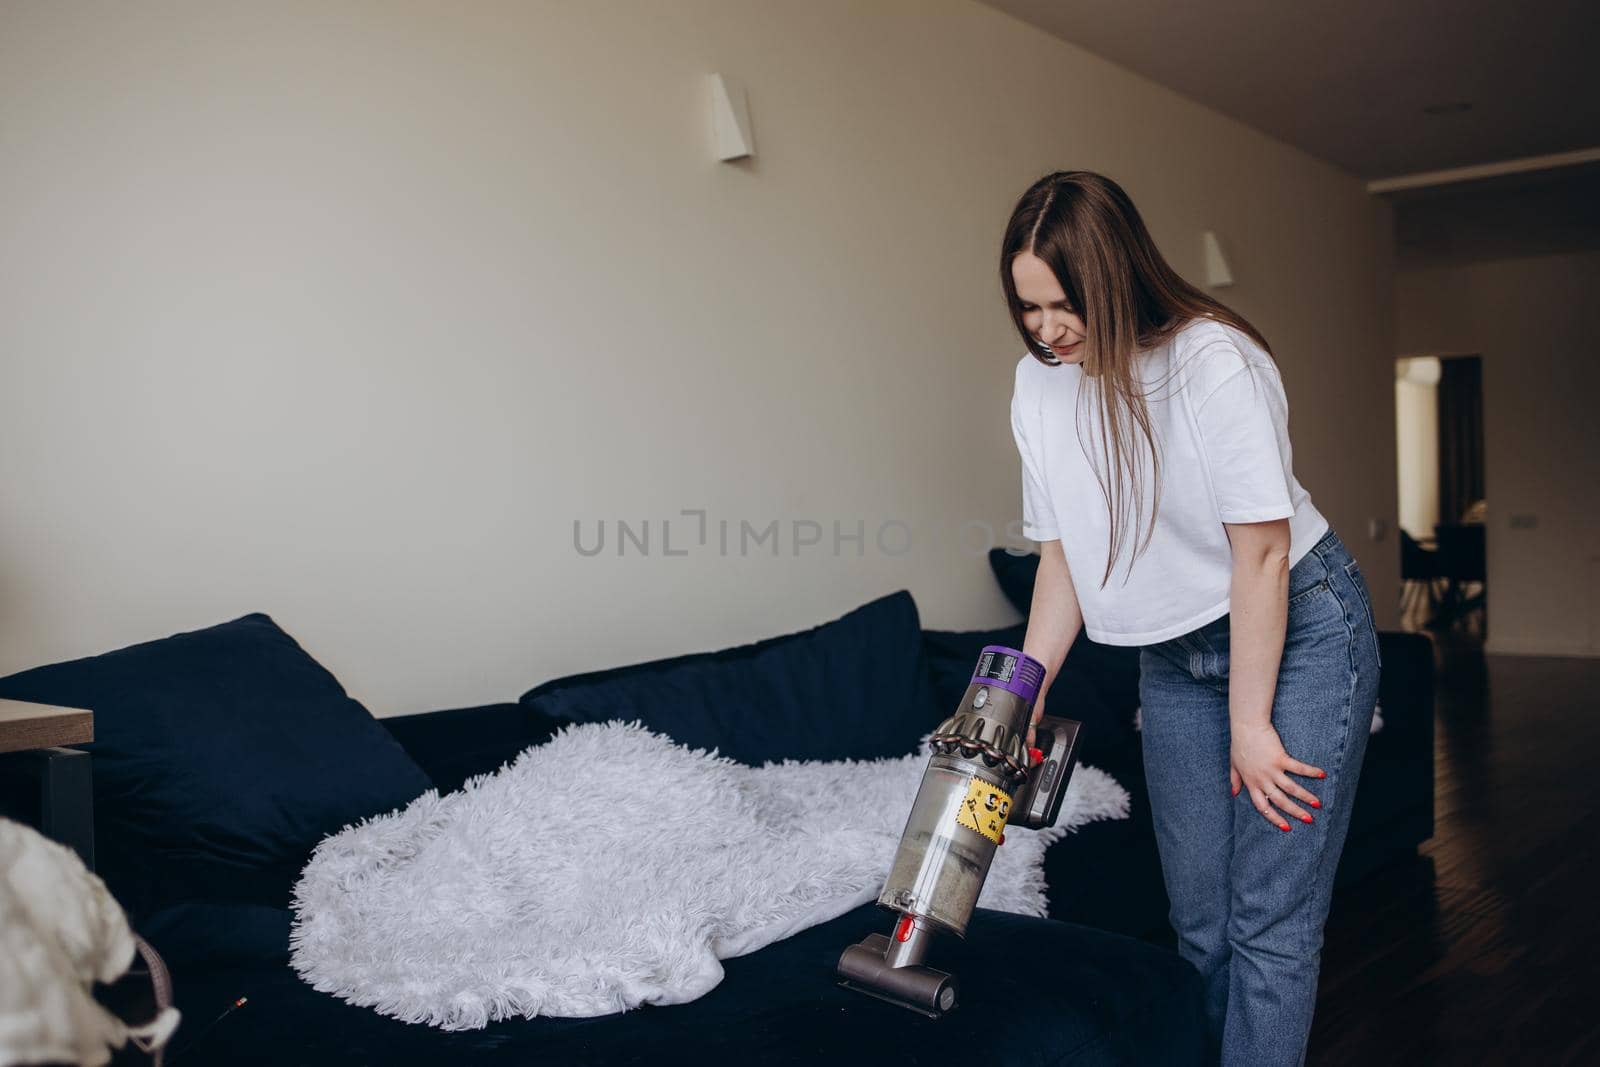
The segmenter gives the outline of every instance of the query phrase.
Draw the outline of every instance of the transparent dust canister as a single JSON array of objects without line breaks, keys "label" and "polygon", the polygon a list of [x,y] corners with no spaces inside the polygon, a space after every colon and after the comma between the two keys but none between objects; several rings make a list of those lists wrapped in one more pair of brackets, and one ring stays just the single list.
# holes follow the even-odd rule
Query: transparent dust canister
[{"label": "transparent dust canister", "polygon": [[879,901],[882,906],[923,916],[963,937],[999,842],[961,822],[961,813],[970,795],[982,798],[977,810],[996,837],[1002,832],[1012,798],[1006,789],[973,773],[970,763],[959,769],[936,755],[925,774]]}]

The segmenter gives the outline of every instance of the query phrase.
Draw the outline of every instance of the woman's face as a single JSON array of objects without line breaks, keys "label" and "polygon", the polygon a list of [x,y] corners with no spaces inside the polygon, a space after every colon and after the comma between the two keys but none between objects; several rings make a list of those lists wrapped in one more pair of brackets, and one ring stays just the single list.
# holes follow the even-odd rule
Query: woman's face
[{"label": "woman's face", "polygon": [[1048,347],[1053,355],[1064,362],[1081,363],[1083,359],[1082,343],[1085,333],[1084,323],[1077,310],[1070,307],[1063,290],[1048,265],[1031,252],[1025,251],[1013,258],[1011,267],[1013,280],[1022,308],[1024,325],[1037,340]]}]

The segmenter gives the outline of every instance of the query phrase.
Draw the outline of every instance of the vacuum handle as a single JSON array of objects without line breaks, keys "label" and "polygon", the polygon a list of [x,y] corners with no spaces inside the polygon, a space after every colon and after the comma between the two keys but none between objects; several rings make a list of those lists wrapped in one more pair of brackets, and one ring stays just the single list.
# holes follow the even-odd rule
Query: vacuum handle
[{"label": "vacuum handle", "polygon": [[1082,722],[1045,715],[1041,717],[1036,727],[1036,745],[1043,753],[1043,761],[1031,769],[1028,781],[1015,798],[1013,808],[1021,817],[1010,822],[1028,829],[1039,829],[1054,825],[1059,815],[1077,759],[1078,743]]}]

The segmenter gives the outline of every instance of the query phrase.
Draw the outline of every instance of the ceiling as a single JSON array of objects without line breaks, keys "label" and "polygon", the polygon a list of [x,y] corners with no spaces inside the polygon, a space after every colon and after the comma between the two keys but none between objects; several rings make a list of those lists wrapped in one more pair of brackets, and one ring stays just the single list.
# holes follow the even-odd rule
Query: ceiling
[{"label": "ceiling", "polygon": [[[1532,0],[1526,3],[1480,0],[1210,0],[980,0],[1368,180],[1600,147],[1600,4],[1592,0]],[[1464,103],[1471,107],[1430,115],[1425,108]]]},{"label": "ceiling", "polygon": [[1600,249],[1600,162],[1546,171],[1459,182],[1386,194],[1394,206],[1394,230],[1398,268],[1408,269],[1476,261]]}]

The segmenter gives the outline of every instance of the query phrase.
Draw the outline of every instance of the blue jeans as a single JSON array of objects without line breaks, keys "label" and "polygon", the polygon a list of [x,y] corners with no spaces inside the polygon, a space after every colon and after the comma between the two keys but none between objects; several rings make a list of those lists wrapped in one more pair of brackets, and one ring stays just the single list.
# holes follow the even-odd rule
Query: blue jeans
[{"label": "blue jeans", "polygon": [[1248,787],[1230,795],[1229,615],[1178,637],[1140,649],[1143,757],[1162,867],[1181,955],[1195,965],[1204,979],[1213,1052],[1226,1067],[1303,1065],[1315,1003],[1325,922],[1377,699],[1380,658],[1368,590],[1355,561],[1331,528],[1290,572],[1285,640],[1271,717],[1288,755],[1326,771],[1323,780],[1289,774],[1322,802],[1319,809],[1294,799],[1314,820],[1309,824],[1272,809],[1291,829],[1285,833],[1256,810]]}]

